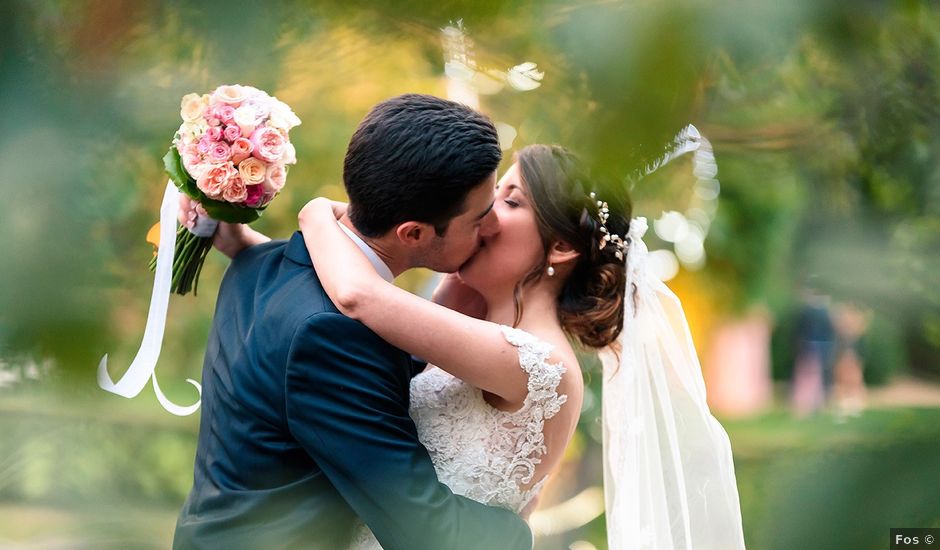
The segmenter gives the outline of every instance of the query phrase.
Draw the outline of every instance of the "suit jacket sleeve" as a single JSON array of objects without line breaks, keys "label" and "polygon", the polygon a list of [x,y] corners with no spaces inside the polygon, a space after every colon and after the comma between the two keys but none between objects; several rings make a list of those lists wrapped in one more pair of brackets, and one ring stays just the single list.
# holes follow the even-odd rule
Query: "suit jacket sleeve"
[{"label": "suit jacket sleeve", "polygon": [[408,413],[407,388],[410,381],[408,360],[359,322],[335,313],[320,313],[308,319],[294,337],[287,367],[287,416],[291,432],[318,464],[331,482],[387,550],[458,548],[483,549],[501,548],[531,550],[532,533],[523,520],[508,510],[487,506],[457,495],[439,481],[427,451],[418,441],[416,428]]}]

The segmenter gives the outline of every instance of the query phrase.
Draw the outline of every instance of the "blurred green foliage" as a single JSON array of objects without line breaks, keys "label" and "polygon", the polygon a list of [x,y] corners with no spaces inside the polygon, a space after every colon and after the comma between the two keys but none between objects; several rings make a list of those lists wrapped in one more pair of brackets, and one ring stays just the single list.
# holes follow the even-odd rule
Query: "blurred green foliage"
[{"label": "blurred green foliage", "polygon": [[[289,103],[304,122],[292,134],[299,160],[283,193],[256,226],[279,238],[294,230],[296,212],[313,195],[342,198],[341,163],[348,138],[368,107],[394,94],[413,91],[446,95],[439,28],[462,18],[480,66],[502,70],[524,61],[536,61],[547,76],[538,90],[482,95],[482,110],[519,132],[512,149],[536,142],[560,142],[586,155],[599,173],[617,182],[657,154],[676,131],[692,121],[714,144],[722,190],[706,245],[708,262],[693,276],[716,318],[733,317],[756,305],[771,311],[779,327],[774,349],[776,374],[793,364],[787,332],[802,280],[814,279],[819,290],[876,312],[862,347],[869,382],[878,384],[902,369],[940,376],[940,9],[927,0],[822,0],[516,1],[270,2],[87,0],[10,0],[0,3],[0,114],[0,258],[0,375],[39,363],[42,391],[26,383],[0,389],[0,501],[51,507],[97,501],[103,509],[137,510],[135,533],[148,537],[148,505],[165,533],[189,484],[195,419],[165,419],[148,392],[131,402],[100,392],[93,378],[98,359],[108,351],[115,378],[130,361],[142,335],[152,282],[146,265],[153,252],[143,237],[156,218],[164,181],[160,159],[178,123],[179,97],[231,82],[252,83]],[[849,529],[849,518],[867,524],[846,547],[883,548],[878,528],[938,518],[913,512],[940,508],[920,493],[914,478],[935,484],[936,434],[917,430],[938,423],[930,411],[867,414],[858,424],[828,427],[769,418],[731,426],[751,548],[817,547]],[[158,374],[169,397],[186,403],[191,391],[181,380],[198,373],[225,259],[214,253],[206,264],[198,297],[173,298]],[[631,188],[636,214],[656,219],[662,210],[682,210],[690,198],[682,164]],[[583,483],[597,483],[598,379],[578,435],[585,441]],[[107,528],[94,546],[127,545],[113,524]],[[603,547],[603,518],[578,533]],[[870,504],[881,516],[857,508],[889,492],[890,499]],[[424,275],[405,276],[403,284],[416,289]]]},{"label": "blurred green foliage", "polygon": [[[155,218],[161,187],[160,156],[178,123],[177,101],[185,92],[208,90],[221,82],[248,82],[271,91],[292,105],[305,122],[293,135],[300,161],[283,196],[269,209],[259,228],[282,237],[294,229],[293,212],[316,193],[342,198],[340,166],[346,140],[369,105],[402,91],[445,93],[439,28],[462,17],[481,67],[504,69],[524,60],[535,60],[547,75],[541,88],[526,94],[509,90],[482,98],[484,110],[519,131],[514,148],[535,142],[561,142],[585,154],[600,173],[619,179],[658,154],[676,131],[692,120],[715,145],[723,190],[706,245],[709,260],[698,277],[715,293],[715,314],[733,315],[757,303],[782,316],[795,302],[799,280],[811,273],[833,297],[880,310],[900,324],[914,370],[937,372],[940,343],[940,205],[937,119],[940,17],[929,2],[735,2],[669,1],[665,2],[607,2],[363,3],[250,2],[158,3],[76,1],[6,2],[2,9],[11,29],[0,40],[0,106],[6,115],[0,140],[0,186],[9,200],[0,205],[4,263],[0,270],[0,350],[55,358],[60,375],[82,377],[106,350],[127,358],[143,325],[150,280],[142,265],[152,253],[141,238]],[[197,301],[176,300],[167,335],[168,370],[197,371],[201,350],[189,324],[203,325],[212,310],[211,288]],[[683,210],[689,193],[654,178],[633,188],[637,213],[655,218],[661,210]],[[225,263],[217,257],[204,278],[217,277]]]}]

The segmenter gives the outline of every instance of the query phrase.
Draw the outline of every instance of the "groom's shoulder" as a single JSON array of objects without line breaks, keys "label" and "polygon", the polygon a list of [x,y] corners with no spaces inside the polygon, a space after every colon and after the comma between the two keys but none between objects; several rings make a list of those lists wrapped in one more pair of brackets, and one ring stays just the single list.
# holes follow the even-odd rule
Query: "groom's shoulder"
[{"label": "groom's shoulder", "polygon": [[274,240],[258,244],[244,248],[233,257],[226,270],[223,285],[229,280],[249,281],[260,277],[262,271],[269,271],[271,264],[276,262],[282,255],[288,241],[282,240]]},{"label": "groom's shoulder", "polygon": [[[345,378],[350,377],[355,380],[367,379],[373,382],[392,379],[400,381],[410,379],[410,364],[405,353],[384,340],[359,321],[346,316],[339,312],[323,311],[310,315],[296,328],[289,345],[287,371],[292,380],[297,377],[304,380],[319,379],[324,376]],[[324,368],[308,369],[307,364],[314,364]]]},{"label": "groom's shoulder", "polygon": [[246,247],[235,256],[232,261],[233,266],[287,261],[294,267],[304,269],[313,267],[312,263],[301,233],[297,230],[289,239],[272,240],[267,242]]},{"label": "groom's shoulder", "polygon": [[232,264],[249,263],[254,262],[260,259],[268,257],[274,254],[282,254],[289,241],[283,239],[271,240],[267,242],[246,247],[233,257]]},{"label": "groom's shoulder", "polygon": [[[236,277],[252,284],[259,291],[270,291],[282,286],[289,279],[305,280],[309,290],[316,290],[315,294],[323,293],[318,278],[307,255],[302,241],[292,237],[288,240],[274,240],[248,247],[239,252],[232,260],[227,272],[234,272]],[[302,255],[298,248],[303,248]],[[290,291],[296,293],[297,288]]]},{"label": "groom's shoulder", "polygon": [[353,350],[362,346],[389,353],[403,353],[380,337],[360,321],[347,316],[337,310],[326,309],[309,314],[299,326],[294,336],[294,340],[301,339],[314,340],[330,346],[336,345],[349,350]]}]

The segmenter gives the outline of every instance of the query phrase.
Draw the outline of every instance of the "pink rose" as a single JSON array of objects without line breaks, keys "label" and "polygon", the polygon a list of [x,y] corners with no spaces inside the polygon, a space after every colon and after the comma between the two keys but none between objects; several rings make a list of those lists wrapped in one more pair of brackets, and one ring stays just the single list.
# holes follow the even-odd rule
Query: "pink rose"
[{"label": "pink rose", "polygon": [[198,179],[198,175],[201,171],[203,167],[203,159],[201,155],[191,155],[187,154],[182,156],[183,165],[187,173],[194,179]]},{"label": "pink rose", "polygon": [[254,146],[253,155],[261,160],[270,163],[279,161],[283,155],[286,142],[283,135],[277,130],[273,128],[262,127],[255,130],[251,135],[250,140]]},{"label": "pink rose", "polygon": [[227,185],[232,175],[237,175],[237,172],[230,161],[225,163],[208,165],[202,171],[196,179],[197,187],[210,198],[217,200],[221,198],[223,190]]},{"label": "pink rose", "polygon": [[245,200],[246,206],[256,208],[262,206],[265,194],[263,185],[247,185],[247,197]]},{"label": "pink rose", "polygon": [[214,142],[221,140],[222,136],[222,129],[217,126],[215,127],[211,127],[207,130],[205,135],[208,137],[209,141]]},{"label": "pink rose", "polygon": [[245,201],[247,197],[247,187],[237,171],[230,174],[228,179],[222,190],[222,196],[225,201],[231,203],[241,203]]},{"label": "pink rose", "polygon": [[214,142],[209,138],[208,134],[204,134],[200,139],[197,145],[197,152],[204,155],[208,154],[209,150]]},{"label": "pink rose", "polygon": [[231,149],[229,145],[222,141],[212,143],[207,154],[209,160],[213,163],[221,163],[230,160],[231,156]]},{"label": "pink rose", "polygon": [[179,148],[180,155],[199,155],[200,152],[196,143],[190,143]]},{"label": "pink rose", "polygon": [[254,147],[248,139],[244,138],[239,138],[234,140],[231,146],[232,162],[238,164],[250,156]]},{"label": "pink rose", "polygon": [[220,125],[222,124],[221,120],[217,117],[213,116],[208,116],[206,119],[207,124],[211,127],[215,127]]},{"label": "pink rose", "polygon": [[198,145],[194,143],[184,144],[178,144],[178,150],[181,156],[183,165],[186,170],[194,179],[198,168],[202,161],[202,154],[199,152]]},{"label": "pink rose", "polygon": [[218,105],[217,108],[217,116],[222,122],[226,124],[230,124],[233,120],[235,111],[235,107],[228,105]]},{"label": "pink rose", "polygon": [[216,118],[224,124],[230,124],[235,115],[235,107],[221,103],[217,103],[209,108],[209,117]]},{"label": "pink rose", "polygon": [[230,143],[241,137],[241,130],[239,126],[235,125],[228,125],[224,128],[223,137]]},{"label": "pink rose", "polygon": [[264,183],[265,191],[273,197],[273,195],[281,191],[286,181],[286,171],[283,165],[273,164],[267,167]]}]

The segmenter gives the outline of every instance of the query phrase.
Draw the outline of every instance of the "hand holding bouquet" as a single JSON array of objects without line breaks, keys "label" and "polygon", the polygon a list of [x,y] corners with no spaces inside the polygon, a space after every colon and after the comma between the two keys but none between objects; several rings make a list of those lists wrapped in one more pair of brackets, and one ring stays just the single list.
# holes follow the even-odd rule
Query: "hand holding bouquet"
[{"label": "hand holding bouquet", "polygon": [[202,208],[194,219],[190,219],[178,230],[171,291],[183,295],[197,288],[199,272],[212,245],[212,238],[219,221],[234,223],[250,223],[256,220],[284,186],[289,165],[296,163],[295,149],[289,140],[289,130],[300,124],[300,120],[286,104],[253,87],[237,85],[222,85],[210,94],[188,94],[181,99],[181,113],[183,121],[164,160],[165,168],[170,178],[181,192],[199,203]]}]

